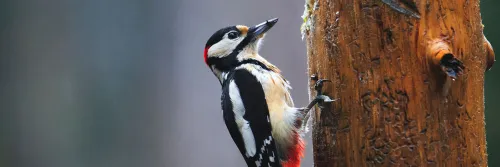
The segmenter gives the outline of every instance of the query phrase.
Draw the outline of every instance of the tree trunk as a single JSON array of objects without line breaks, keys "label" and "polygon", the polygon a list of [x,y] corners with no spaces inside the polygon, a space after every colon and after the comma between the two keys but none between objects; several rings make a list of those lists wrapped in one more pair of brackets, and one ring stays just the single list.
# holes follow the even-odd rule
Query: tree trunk
[{"label": "tree trunk", "polygon": [[313,138],[314,161],[316,167],[343,166],[487,166],[487,160],[484,115],[484,72],[493,64],[494,54],[488,41],[484,38],[480,15],[479,0],[431,0],[414,2],[410,0],[340,0],[306,0],[306,8],[302,30],[307,39],[309,72],[333,81],[325,84],[324,92],[333,99],[339,99],[314,113]]}]

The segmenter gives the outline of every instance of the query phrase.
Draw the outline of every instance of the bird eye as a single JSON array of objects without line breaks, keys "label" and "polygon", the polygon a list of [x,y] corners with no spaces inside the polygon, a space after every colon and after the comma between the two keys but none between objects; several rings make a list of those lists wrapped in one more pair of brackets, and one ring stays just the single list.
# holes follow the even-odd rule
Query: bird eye
[{"label": "bird eye", "polygon": [[235,32],[230,32],[229,34],[228,32],[228,37],[229,39],[233,39],[237,38],[238,34]]}]

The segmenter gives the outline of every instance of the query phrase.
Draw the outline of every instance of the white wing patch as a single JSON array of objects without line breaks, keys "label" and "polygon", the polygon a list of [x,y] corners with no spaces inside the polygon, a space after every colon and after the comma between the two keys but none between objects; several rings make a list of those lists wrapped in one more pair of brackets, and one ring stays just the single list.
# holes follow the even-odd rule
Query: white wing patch
[{"label": "white wing patch", "polygon": [[245,144],[246,152],[246,156],[249,157],[253,157],[256,153],[256,146],[252,130],[251,129],[248,122],[245,119],[243,125],[240,129],[240,133],[241,133]]},{"label": "white wing patch", "polygon": [[256,153],[256,148],[255,139],[251,128],[250,127],[249,122],[242,117],[245,113],[245,109],[237,86],[234,81],[231,81],[229,85],[229,95],[232,103],[233,109],[233,111],[235,115],[235,120],[238,126],[238,128],[242,136],[244,143],[246,151],[246,156],[249,157],[253,157]]}]

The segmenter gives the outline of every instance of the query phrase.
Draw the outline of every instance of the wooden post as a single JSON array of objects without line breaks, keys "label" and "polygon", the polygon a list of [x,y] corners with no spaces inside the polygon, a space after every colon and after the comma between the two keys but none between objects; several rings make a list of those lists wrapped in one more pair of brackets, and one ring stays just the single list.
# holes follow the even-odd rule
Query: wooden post
[{"label": "wooden post", "polygon": [[479,0],[422,0],[414,2],[410,0],[306,0],[306,7],[302,29],[307,42],[309,73],[334,81],[326,84],[323,90],[332,98],[339,99],[322,109],[315,111],[313,127],[313,138],[314,162],[316,167],[344,166],[356,167],[369,166],[476,166],[487,167],[487,161],[484,116],[484,72],[494,63],[494,54],[490,44],[483,35],[483,28],[480,15]]}]

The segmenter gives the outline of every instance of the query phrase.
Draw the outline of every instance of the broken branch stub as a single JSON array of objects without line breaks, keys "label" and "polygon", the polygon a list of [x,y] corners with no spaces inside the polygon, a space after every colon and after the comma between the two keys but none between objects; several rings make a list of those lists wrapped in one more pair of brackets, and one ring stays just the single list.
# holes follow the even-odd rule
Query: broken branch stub
[{"label": "broken branch stub", "polygon": [[490,43],[484,35],[483,38],[484,36],[483,46],[486,50],[487,57],[486,61],[487,61],[486,71],[490,70],[496,60],[495,59],[495,54],[491,44]]},{"label": "broken branch stub", "polygon": [[464,71],[465,67],[462,62],[455,57],[451,50],[451,48],[447,42],[437,39],[438,40],[434,40],[428,45],[430,45],[427,50],[427,56],[431,56],[432,64],[435,66],[439,67],[445,74],[453,79],[455,79],[461,75],[463,74],[463,69]]}]

